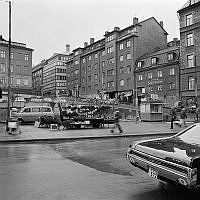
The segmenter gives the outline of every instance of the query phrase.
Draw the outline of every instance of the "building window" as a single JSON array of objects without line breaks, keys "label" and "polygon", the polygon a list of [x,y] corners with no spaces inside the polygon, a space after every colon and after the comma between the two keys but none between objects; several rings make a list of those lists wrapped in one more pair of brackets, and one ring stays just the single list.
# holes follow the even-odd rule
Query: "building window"
[{"label": "building window", "polygon": [[176,69],[172,68],[170,70],[170,75],[175,75],[175,70]]},{"label": "building window", "polygon": [[29,59],[29,55],[27,54],[25,54],[25,61],[28,61]]},{"label": "building window", "polygon": [[187,60],[188,68],[194,67],[194,55],[192,54],[188,55],[187,56]]},{"label": "building window", "polygon": [[143,80],[143,75],[138,75],[138,79],[139,81]]},{"label": "building window", "polygon": [[131,58],[131,54],[129,52],[126,56],[127,60],[130,60]]},{"label": "building window", "polygon": [[126,47],[130,47],[131,45],[131,41],[127,41],[126,43]]},{"label": "building window", "polygon": [[88,58],[89,62],[91,60],[91,56],[89,56]]},{"label": "building window", "polygon": [[109,81],[111,82],[107,82],[107,87],[109,87],[107,88],[114,87],[114,81]]},{"label": "building window", "polygon": [[79,51],[75,51],[75,56],[79,55]]},{"label": "building window", "polygon": [[162,71],[160,69],[158,72],[158,77],[162,77]]},{"label": "building window", "polygon": [[78,69],[74,71],[74,74],[77,75],[79,74],[79,70]]},{"label": "building window", "polygon": [[191,77],[188,77],[188,89],[190,90],[194,90],[195,86],[195,79],[192,75]]},{"label": "building window", "polygon": [[151,58],[151,64],[153,65],[157,63],[157,58],[153,57],[155,58]]},{"label": "building window", "polygon": [[28,79],[24,79],[24,85],[27,86],[29,85],[29,80]]},{"label": "building window", "polygon": [[0,72],[6,72],[6,64],[2,63],[0,65]]},{"label": "building window", "polygon": [[124,79],[120,80],[120,86],[124,86],[124,80],[122,80]]},{"label": "building window", "polygon": [[85,63],[86,60],[87,59],[83,58],[82,63]]},{"label": "building window", "polygon": [[153,75],[152,77],[152,73],[148,73],[148,79],[152,79]]},{"label": "building window", "polygon": [[104,56],[105,56],[105,51],[102,51],[101,55]]},{"label": "building window", "polygon": [[12,73],[14,71],[14,67],[12,63],[10,67],[10,72]]},{"label": "building window", "polygon": [[82,81],[82,83],[85,83],[85,78],[83,76]]},{"label": "building window", "polygon": [[91,86],[88,86],[88,91],[91,91]]},{"label": "building window", "polygon": [[10,77],[10,84],[13,85],[13,77]]},{"label": "building window", "polygon": [[14,54],[15,53],[11,52],[11,59],[14,59]]},{"label": "building window", "polygon": [[5,84],[6,82],[6,81],[5,77],[0,77],[0,84]]},{"label": "building window", "polygon": [[107,42],[108,42],[112,40],[113,40],[114,36],[112,35],[111,35],[107,37]]},{"label": "building window", "polygon": [[128,78],[127,81],[127,87],[131,86],[131,78]]},{"label": "building window", "polygon": [[124,73],[124,67],[122,67],[119,69],[119,73],[122,74]]},{"label": "building window", "polygon": [[123,48],[123,43],[121,43],[119,47],[120,50],[124,49]]},{"label": "building window", "polygon": [[114,70],[112,68],[111,70],[107,70],[107,76],[113,76],[114,74]]},{"label": "building window", "polygon": [[79,64],[79,60],[76,60],[75,63],[75,65],[78,65]]},{"label": "building window", "polygon": [[114,62],[114,58],[111,58],[107,60],[108,62],[108,64],[113,64]]},{"label": "building window", "polygon": [[21,81],[18,77],[16,80],[16,84],[19,85],[20,85]]},{"label": "building window", "polygon": [[162,91],[162,85],[158,85],[157,87],[158,91]]},{"label": "building window", "polygon": [[1,58],[6,58],[6,52],[3,50],[1,50],[0,55]]},{"label": "building window", "polygon": [[98,65],[97,62],[94,66],[94,69],[97,70]]},{"label": "building window", "polygon": [[131,66],[129,64],[127,67],[127,73],[131,73]]},{"label": "building window", "polygon": [[107,48],[107,52],[108,54],[113,52],[114,51],[114,47],[112,46]]},{"label": "building window", "polygon": [[170,61],[174,60],[174,54],[172,53],[170,53],[167,55],[168,61]]},{"label": "building window", "polygon": [[98,58],[98,54],[96,52],[95,57],[96,60]]},{"label": "building window", "polygon": [[88,66],[88,71],[91,71],[91,66]]},{"label": "building window", "polygon": [[152,92],[153,91],[153,87],[154,86],[150,85],[147,87],[149,88],[149,92]]},{"label": "building window", "polygon": [[137,64],[138,69],[139,68],[142,67],[143,62],[141,61],[140,60]]},{"label": "building window", "polygon": [[193,44],[193,34],[191,33],[189,34],[187,34],[187,46],[192,46]]},{"label": "building window", "polygon": [[193,20],[192,14],[188,14],[190,15],[186,15],[186,26],[192,25],[194,23],[192,22]]},{"label": "building window", "polygon": [[123,59],[123,55],[120,56],[120,60],[122,63]]},{"label": "building window", "polygon": [[170,90],[175,89],[176,86],[175,83],[170,83],[169,86]]},{"label": "building window", "polygon": [[106,66],[105,65],[105,61],[102,61],[102,67]]},{"label": "building window", "polygon": [[96,80],[98,79],[98,75],[96,73],[94,76],[95,81]]}]

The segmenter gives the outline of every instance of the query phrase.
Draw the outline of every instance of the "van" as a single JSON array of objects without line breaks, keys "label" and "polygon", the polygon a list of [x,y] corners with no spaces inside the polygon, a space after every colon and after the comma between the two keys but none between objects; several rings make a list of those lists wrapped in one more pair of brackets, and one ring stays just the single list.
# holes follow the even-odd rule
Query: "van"
[{"label": "van", "polygon": [[38,121],[39,117],[44,116],[44,115],[54,117],[54,113],[52,108],[49,106],[28,106],[23,108],[22,108],[20,112],[17,113],[16,112],[14,117],[16,117],[17,118],[19,122],[23,123],[24,122],[31,122]]}]

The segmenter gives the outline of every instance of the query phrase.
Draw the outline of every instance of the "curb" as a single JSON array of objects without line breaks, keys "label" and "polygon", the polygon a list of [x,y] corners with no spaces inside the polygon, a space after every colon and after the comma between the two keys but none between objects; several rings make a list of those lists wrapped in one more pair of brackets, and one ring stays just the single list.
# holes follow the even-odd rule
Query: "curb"
[{"label": "curb", "polygon": [[22,139],[4,140],[0,140],[0,144],[9,143],[37,143],[42,142],[65,141],[72,141],[81,140],[85,140],[92,139],[90,140],[97,139],[107,139],[123,137],[125,138],[128,137],[139,137],[156,136],[172,136],[178,133],[176,132],[169,132],[165,133],[154,133],[136,134],[125,134],[127,135],[121,134],[112,135],[94,136],[73,137],[67,138],[51,138],[29,139]]}]

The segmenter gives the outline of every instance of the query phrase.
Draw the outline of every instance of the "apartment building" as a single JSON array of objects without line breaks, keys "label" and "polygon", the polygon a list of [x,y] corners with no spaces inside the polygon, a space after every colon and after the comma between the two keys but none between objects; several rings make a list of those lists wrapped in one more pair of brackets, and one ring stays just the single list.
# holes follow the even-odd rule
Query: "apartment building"
[{"label": "apartment building", "polygon": [[120,96],[125,96],[127,101],[133,102],[134,97],[133,91],[135,82],[134,77],[134,68],[135,62],[138,58],[147,53],[154,52],[158,48],[162,49],[167,47],[167,33],[163,27],[163,22],[158,23],[156,19],[152,17],[143,21],[139,22],[137,17],[133,17],[133,24],[123,29],[116,27],[111,31],[106,31],[103,38],[95,42],[94,38],[90,38],[90,43],[85,42],[84,47],[75,49],[72,54],[69,55],[70,59],[66,62],[67,68],[67,87],[69,91],[77,91],[80,96],[89,97],[93,97],[101,95],[105,95],[109,98],[116,98],[120,99]]},{"label": "apartment building", "polygon": [[200,44],[200,2],[199,0],[188,0],[178,12],[179,17],[180,29],[180,79],[181,89],[180,87],[182,101],[186,106],[190,106],[196,103],[200,104],[200,96],[199,98],[200,92],[200,52],[199,48]]},{"label": "apartment building", "polygon": [[177,38],[173,38],[175,39],[167,44],[169,45],[165,48],[154,52],[155,53],[148,54],[139,58],[136,62],[135,74],[136,80],[136,87],[138,103],[140,105],[141,101],[158,100],[164,102],[169,106],[173,106],[175,102],[179,101],[180,95],[179,90],[180,86],[179,77],[180,72],[179,68],[179,50],[180,42]]},{"label": "apartment building", "polygon": [[[26,47],[26,44],[15,42],[11,42],[11,64],[10,68],[11,72],[11,93],[13,96],[23,94],[31,94],[32,88],[32,55],[33,49]],[[6,97],[7,92],[8,80],[8,55],[9,57],[8,41],[3,38],[1,34],[0,37],[0,86],[2,90]]]},{"label": "apartment building", "polygon": [[32,72],[32,89],[33,95],[40,96],[44,95],[43,94],[42,91],[43,93],[43,69],[46,63],[46,60],[42,60],[41,63],[40,63],[33,67]]},{"label": "apartment building", "polygon": [[39,87],[41,91],[41,95],[45,97],[54,97],[59,96],[57,95],[63,96],[67,94],[66,79],[67,76],[66,71],[66,64],[65,64],[69,57],[70,45],[69,46],[67,43],[65,52],[61,53],[55,53],[49,58],[44,60],[40,63],[33,67],[33,71],[32,75],[34,84],[33,86],[35,90],[33,90],[37,93],[38,92],[38,88],[36,87]]}]

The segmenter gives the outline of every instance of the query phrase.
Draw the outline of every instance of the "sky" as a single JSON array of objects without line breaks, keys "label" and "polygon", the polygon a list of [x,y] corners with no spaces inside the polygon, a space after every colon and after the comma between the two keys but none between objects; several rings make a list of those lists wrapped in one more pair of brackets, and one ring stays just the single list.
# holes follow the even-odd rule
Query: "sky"
[{"label": "sky", "polygon": [[[163,21],[164,25],[164,29],[168,32],[168,41],[170,41],[174,38],[179,38],[179,24],[177,12],[188,0],[12,0],[11,31],[11,39],[15,42],[25,43],[28,48],[34,49],[33,54],[33,66],[40,63],[43,59],[47,59],[55,53],[61,53],[65,51],[65,45],[70,43],[70,49],[72,50],[84,46],[84,42],[89,42],[91,38],[95,38],[95,41],[103,38],[105,31],[112,31],[115,26],[122,28],[132,25],[133,17],[137,17],[140,22],[151,17],[155,17],[158,22]],[[8,40],[8,3],[4,0],[0,0],[0,35],[2,35],[4,39]]]}]

